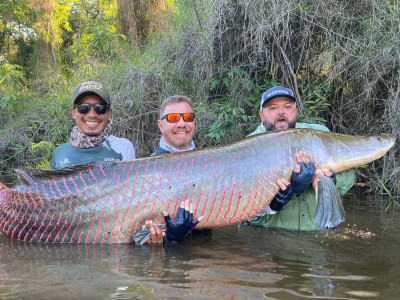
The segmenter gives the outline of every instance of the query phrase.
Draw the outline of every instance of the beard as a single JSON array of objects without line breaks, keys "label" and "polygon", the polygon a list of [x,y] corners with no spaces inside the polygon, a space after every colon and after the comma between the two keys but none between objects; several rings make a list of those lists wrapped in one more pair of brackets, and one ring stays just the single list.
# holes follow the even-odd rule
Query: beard
[{"label": "beard", "polygon": [[181,150],[188,148],[189,148],[194,137],[195,133],[195,131],[193,131],[186,137],[182,140],[175,137],[173,133],[168,131],[163,133],[163,137],[165,142],[176,149]]},{"label": "beard", "polygon": [[277,120],[280,119],[285,119],[288,124],[288,128],[293,129],[295,128],[296,124],[297,118],[290,122],[286,117],[282,116],[280,116],[275,119],[274,123],[270,123],[267,121],[263,122],[263,124],[266,130],[266,132],[273,131],[277,130],[276,125]]}]

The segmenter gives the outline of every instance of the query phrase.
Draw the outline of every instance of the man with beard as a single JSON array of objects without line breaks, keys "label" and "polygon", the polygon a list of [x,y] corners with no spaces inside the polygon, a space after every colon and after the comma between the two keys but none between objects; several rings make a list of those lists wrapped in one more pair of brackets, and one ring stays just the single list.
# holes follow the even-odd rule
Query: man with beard
[{"label": "man with beard", "polygon": [[150,155],[152,156],[191,150],[196,148],[193,140],[195,133],[195,116],[191,99],[185,96],[176,95],[166,98],[160,107],[160,111],[158,125],[162,135],[159,144],[159,148]]},{"label": "man with beard", "polygon": [[[352,169],[335,174],[333,171],[315,174],[315,164],[312,156],[308,156],[305,152],[298,152],[296,158],[298,163],[293,170],[290,184],[285,178],[277,181],[280,191],[271,202],[267,208],[264,215],[259,215],[245,222],[248,224],[274,228],[281,228],[295,230],[317,230],[322,229],[313,221],[317,206],[314,189],[317,187],[320,176],[324,175],[332,178],[341,196],[342,196],[355,184],[355,173]],[[259,113],[262,123],[251,135],[277,130],[279,131],[291,128],[306,128],[324,131],[330,131],[325,126],[316,124],[300,123],[297,122],[297,114],[296,99],[293,93],[290,89],[280,86],[275,86],[264,93],[261,100]]]}]

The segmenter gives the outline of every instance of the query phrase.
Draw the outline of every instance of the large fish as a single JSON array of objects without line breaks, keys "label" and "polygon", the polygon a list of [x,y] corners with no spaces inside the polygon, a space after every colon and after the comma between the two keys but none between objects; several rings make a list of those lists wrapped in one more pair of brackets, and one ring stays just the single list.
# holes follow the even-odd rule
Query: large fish
[{"label": "large fish", "polygon": [[322,168],[338,172],[367,163],[382,156],[394,145],[394,138],[385,134],[369,137],[344,135],[306,129],[298,129],[256,135],[231,144],[175,154],[145,158],[124,162],[96,162],[55,171],[41,170],[17,170],[18,184],[12,189],[0,192],[0,230],[11,238],[30,242],[51,243],[127,243],[132,241],[132,235],[139,231],[145,220],[152,220],[157,223],[162,223],[162,211],[167,210],[173,215],[177,212],[180,202],[186,199],[193,201],[196,216],[205,215],[204,219],[197,228],[211,228],[235,224],[248,219],[262,212],[278,191],[276,180],[283,177],[289,179],[296,162],[295,155],[296,151],[304,151],[314,156],[317,164]]}]

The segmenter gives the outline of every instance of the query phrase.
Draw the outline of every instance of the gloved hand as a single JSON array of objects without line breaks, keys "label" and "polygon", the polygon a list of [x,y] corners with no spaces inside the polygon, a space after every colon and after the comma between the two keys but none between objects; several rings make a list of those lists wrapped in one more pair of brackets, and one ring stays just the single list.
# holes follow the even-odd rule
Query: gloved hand
[{"label": "gloved hand", "polygon": [[337,180],[336,173],[332,171],[330,171],[331,173],[330,177],[336,186]]},{"label": "gloved hand", "polygon": [[294,190],[291,185],[290,183],[289,185],[287,185],[285,190],[282,190],[282,188],[279,192],[273,199],[270,203],[269,205],[270,209],[274,210],[275,211],[280,211],[292,198],[294,194]]},{"label": "gloved hand", "polygon": [[307,163],[302,162],[298,162],[301,168],[300,173],[294,172],[293,170],[292,175],[292,180],[291,180],[293,188],[295,194],[300,194],[304,192],[310,185],[312,183],[313,177],[316,171],[315,164],[313,161],[311,161]]},{"label": "gloved hand", "polygon": [[181,205],[178,212],[178,219],[171,219],[169,215],[164,215],[164,219],[166,224],[167,231],[166,233],[166,237],[169,242],[178,242],[184,239],[195,227],[199,222],[202,217],[193,220],[193,213],[191,212],[185,206]]}]

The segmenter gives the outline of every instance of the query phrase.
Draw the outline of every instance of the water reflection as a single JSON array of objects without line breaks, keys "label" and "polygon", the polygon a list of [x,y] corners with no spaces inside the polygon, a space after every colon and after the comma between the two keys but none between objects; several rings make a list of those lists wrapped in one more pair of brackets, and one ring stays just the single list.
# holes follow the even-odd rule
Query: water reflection
[{"label": "water reflection", "polygon": [[273,230],[248,226],[230,227],[197,233],[180,244],[156,246],[108,245],[44,245],[19,242],[0,235],[0,299],[7,299],[294,299],[397,299],[400,274],[399,234],[399,214],[395,210],[386,214],[384,204],[364,198],[361,206],[356,204],[362,200],[355,195],[345,199],[345,207],[347,216],[346,223],[331,231],[310,233]]},{"label": "water reflection", "polygon": [[[191,243],[179,245],[150,246],[136,247],[129,245],[50,245],[29,244],[11,240],[1,236],[1,258],[3,273],[9,278],[19,278],[13,284],[13,290],[8,296],[41,298],[45,295],[57,294],[57,298],[89,298],[93,299],[110,298],[124,299],[133,297],[170,298],[184,299],[233,297],[237,299],[260,298],[266,291],[266,284],[279,282],[283,276],[273,272],[277,265],[270,262],[267,255],[261,262],[257,257],[247,256],[247,250],[240,247],[227,248],[210,246],[202,247],[201,237],[193,237]],[[6,282],[3,277],[0,281],[4,287]]]}]

